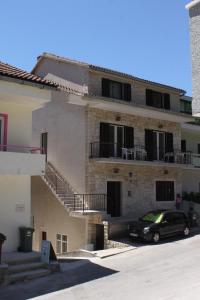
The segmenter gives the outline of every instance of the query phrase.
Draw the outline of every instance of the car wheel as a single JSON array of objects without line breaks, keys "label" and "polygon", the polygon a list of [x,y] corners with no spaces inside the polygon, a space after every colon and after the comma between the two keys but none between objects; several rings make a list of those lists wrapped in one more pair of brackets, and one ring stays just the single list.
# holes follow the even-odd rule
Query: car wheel
[{"label": "car wheel", "polygon": [[188,226],[185,226],[183,233],[185,237],[189,236],[190,232],[190,230]]},{"label": "car wheel", "polygon": [[152,237],[152,241],[155,243],[158,243],[160,239],[160,234],[158,232],[154,232],[156,233],[153,233]]}]

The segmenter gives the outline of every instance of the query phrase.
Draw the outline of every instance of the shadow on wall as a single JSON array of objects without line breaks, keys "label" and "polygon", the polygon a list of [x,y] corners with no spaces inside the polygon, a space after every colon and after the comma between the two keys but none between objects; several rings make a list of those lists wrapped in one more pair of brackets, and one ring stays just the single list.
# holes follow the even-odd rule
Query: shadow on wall
[{"label": "shadow on wall", "polygon": [[64,272],[59,273],[55,273],[46,277],[34,280],[30,282],[25,282],[0,288],[0,299],[10,300],[15,299],[17,294],[17,300],[24,300],[40,296],[43,296],[47,294],[66,289],[70,287],[90,281],[94,280],[117,273],[118,271],[103,267],[99,265],[93,263],[88,260],[84,260],[84,263],[81,263],[81,266],[75,268]]}]

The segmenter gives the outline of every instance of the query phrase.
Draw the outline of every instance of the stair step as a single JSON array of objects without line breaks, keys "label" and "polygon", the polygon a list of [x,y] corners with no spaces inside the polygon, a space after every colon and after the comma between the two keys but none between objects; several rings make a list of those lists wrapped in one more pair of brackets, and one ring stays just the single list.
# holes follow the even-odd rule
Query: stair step
[{"label": "stair step", "polygon": [[10,266],[8,270],[9,272],[9,274],[13,274],[23,272],[30,271],[43,268],[45,267],[45,264],[40,262],[36,262],[32,263],[29,263],[16,265]]},{"label": "stair step", "polygon": [[8,280],[10,284],[11,283],[15,283],[16,282],[29,280],[46,276],[50,274],[51,272],[50,270],[41,268],[41,269],[31,271],[21,272],[23,273],[18,273],[10,275]]},{"label": "stair step", "polygon": [[38,256],[35,256],[23,258],[16,259],[5,261],[9,266],[13,266],[20,265],[35,263],[39,263],[41,258],[40,255],[36,255]]}]

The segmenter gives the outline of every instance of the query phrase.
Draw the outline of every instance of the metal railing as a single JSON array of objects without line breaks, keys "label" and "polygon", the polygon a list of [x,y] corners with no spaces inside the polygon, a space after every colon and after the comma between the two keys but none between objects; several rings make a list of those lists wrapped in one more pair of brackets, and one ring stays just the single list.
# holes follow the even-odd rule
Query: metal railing
[{"label": "metal railing", "polygon": [[182,152],[181,150],[174,150],[170,152],[166,152],[166,150],[162,147],[154,149],[153,154],[149,155],[148,151],[146,150],[145,146],[141,145],[136,145],[132,148],[125,148],[121,145],[116,143],[106,143],[94,142],[90,144],[90,158],[115,158],[128,160],[145,161],[155,161],[169,163],[175,163],[179,164],[192,165],[195,167],[200,167],[200,154],[195,154],[190,151],[186,152]]},{"label": "metal railing", "polygon": [[83,212],[88,210],[101,211],[106,211],[107,201],[107,195],[105,194],[74,194],[74,210],[82,210]]},{"label": "metal railing", "polygon": [[27,146],[15,145],[6,145],[0,144],[0,151],[9,152],[26,153],[42,153],[42,148],[38,147]]},{"label": "metal railing", "polygon": [[59,173],[50,163],[47,163],[46,166],[45,173],[45,177],[55,192],[59,197],[65,206],[69,207],[75,211],[81,211],[83,212],[88,210],[101,211],[106,211],[107,201],[107,195],[105,194],[82,194],[74,193],[73,189],[71,186]]}]

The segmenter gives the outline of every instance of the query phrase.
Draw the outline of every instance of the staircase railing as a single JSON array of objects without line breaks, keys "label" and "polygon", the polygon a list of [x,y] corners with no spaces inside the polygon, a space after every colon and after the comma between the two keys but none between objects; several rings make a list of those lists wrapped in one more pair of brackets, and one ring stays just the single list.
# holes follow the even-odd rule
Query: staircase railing
[{"label": "staircase railing", "polygon": [[63,178],[51,163],[47,163],[46,165],[45,174],[45,178],[55,192],[59,197],[65,206],[69,207],[70,208],[75,211],[80,211],[84,212],[89,210],[100,211],[106,211],[107,207],[107,195],[105,194],[82,194],[74,193],[73,189],[69,183]]},{"label": "staircase railing", "polygon": [[107,197],[107,195],[105,194],[74,194],[74,210],[82,210],[83,212],[87,210],[104,211],[106,211]]}]

